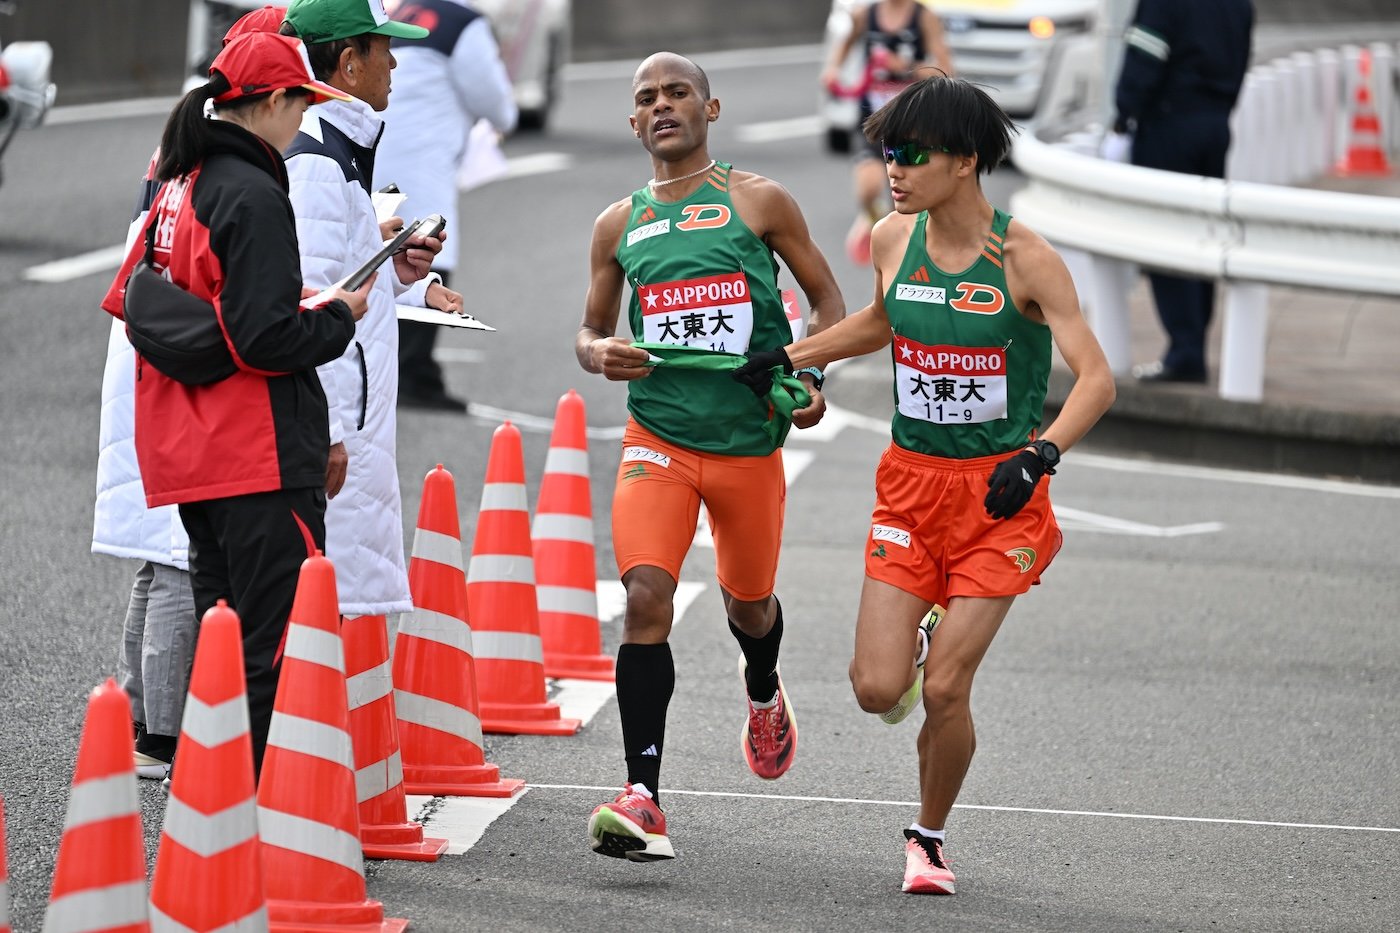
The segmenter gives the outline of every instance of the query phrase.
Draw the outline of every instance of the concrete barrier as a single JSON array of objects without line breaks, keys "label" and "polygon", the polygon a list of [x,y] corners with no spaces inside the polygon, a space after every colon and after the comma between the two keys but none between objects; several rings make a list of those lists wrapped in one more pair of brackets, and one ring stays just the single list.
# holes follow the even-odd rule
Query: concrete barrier
[{"label": "concrete barrier", "polygon": [[[0,18],[0,42],[37,39],[49,42],[54,48],[53,80],[57,83],[59,105],[178,93],[184,77],[190,0],[18,0],[14,16]],[[639,57],[664,48],[684,53],[819,42],[830,7],[830,0],[786,0],[782,3],[753,3],[748,0],[710,0],[703,2],[640,0],[573,0],[573,61]]]}]

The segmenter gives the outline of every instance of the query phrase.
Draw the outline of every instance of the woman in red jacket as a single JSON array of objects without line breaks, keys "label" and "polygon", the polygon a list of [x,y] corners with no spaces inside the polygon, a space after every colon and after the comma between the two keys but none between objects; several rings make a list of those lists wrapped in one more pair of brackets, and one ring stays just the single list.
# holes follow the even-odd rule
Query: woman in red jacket
[{"label": "woman in red jacket", "polygon": [[[230,41],[211,66],[209,82],[183,97],[164,129],[156,178],[163,184],[146,222],[153,233],[154,263],[167,279],[212,306],[237,371],[223,380],[190,386],[167,376],[137,356],[135,402],[135,443],[148,506],[176,504],[190,537],[189,561],[197,613],[201,615],[222,598],[239,613],[242,623],[255,767],[260,768],[275,696],[281,646],[302,560],[323,547],[329,439],[326,400],[313,367],[340,355],[354,334],[354,322],[366,312],[369,282],[353,293],[338,289],[329,301],[303,312],[297,238],[281,150],[290,143],[308,106],[343,94],[311,78],[295,39],[259,32]],[[138,238],[103,303],[104,310],[121,317],[127,278],[146,250],[145,236]],[[214,120],[203,114],[211,100]]]}]

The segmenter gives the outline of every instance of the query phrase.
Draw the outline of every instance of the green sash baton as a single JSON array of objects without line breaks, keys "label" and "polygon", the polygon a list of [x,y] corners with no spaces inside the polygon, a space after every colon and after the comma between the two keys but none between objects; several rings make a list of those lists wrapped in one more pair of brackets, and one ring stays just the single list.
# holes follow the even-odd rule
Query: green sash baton
[{"label": "green sash baton", "polygon": [[[728,375],[748,361],[743,355],[721,352],[681,345],[637,341],[633,346],[646,350],[654,359],[648,363],[655,368],[663,367],[711,372]],[[779,417],[769,417],[762,428],[776,446],[780,446],[790,425],[793,412],[809,406],[812,400],[806,386],[796,376],[784,374],[780,366],[774,366],[772,387],[764,398]]]}]

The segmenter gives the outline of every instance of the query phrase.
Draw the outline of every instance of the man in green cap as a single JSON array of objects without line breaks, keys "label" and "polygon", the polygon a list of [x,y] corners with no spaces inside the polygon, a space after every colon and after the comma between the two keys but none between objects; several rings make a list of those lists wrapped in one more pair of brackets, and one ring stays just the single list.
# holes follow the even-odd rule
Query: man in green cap
[{"label": "man in green cap", "polygon": [[[380,617],[412,610],[403,546],[400,495],[395,458],[398,343],[396,304],[425,304],[421,293],[437,278],[428,278],[433,257],[442,249],[441,238],[409,239],[407,251],[395,256],[392,268],[382,268],[369,297],[369,308],[346,355],[317,369],[329,402],[332,469],[339,469],[344,486],[327,485],[331,497],[326,511],[326,553],[335,565],[341,613],[348,619],[363,616]],[[293,0],[282,31],[303,39],[314,75],[355,98],[303,119],[301,131],[285,154],[301,252],[304,285],[320,289],[342,280],[382,248],[383,240],[370,193],[376,147],[384,124],[378,115],[387,107],[394,59],[389,47],[391,38],[423,39],[428,29],[388,19],[381,0]]]}]

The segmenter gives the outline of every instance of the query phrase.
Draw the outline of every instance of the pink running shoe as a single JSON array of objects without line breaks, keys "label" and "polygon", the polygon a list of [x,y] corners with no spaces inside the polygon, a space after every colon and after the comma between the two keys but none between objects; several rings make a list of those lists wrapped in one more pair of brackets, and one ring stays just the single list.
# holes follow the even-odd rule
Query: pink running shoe
[{"label": "pink running shoe", "polygon": [[797,743],[797,727],[794,715],[780,677],[776,705],[768,709],[755,709],[748,697],[745,674],[747,661],[740,655],[739,670],[748,712],[741,734],[741,744],[748,766],[759,777],[770,780],[780,778],[790,768]]},{"label": "pink running shoe", "polygon": [[872,223],[863,217],[859,217],[848,233],[845,244],[848,257],[854,265],[869,266],[872,261],[871,243],[872,237]]},{"label": "pink running shoe", "polygon": [[675,858],[675,854],[667,834],[664,814],[652,798],[638,791],[629,782],[613,801],[599,806],[591,814],[588,827],[591,849],[602,855],[639,862],[648,862]]},{"label": "pink running shoe", "polygon": [[938,840],[929,838],[912,829],[907,829],[903,832],[906,839],[906,860],[902,891],[906,893],[950,895],[955,894],[955,876],[948,866],[942,850],[942,843]]}]

